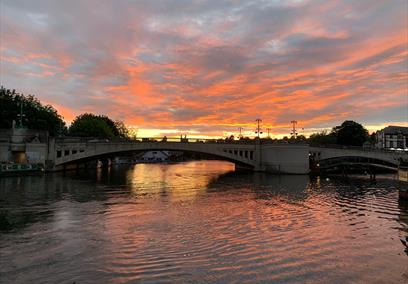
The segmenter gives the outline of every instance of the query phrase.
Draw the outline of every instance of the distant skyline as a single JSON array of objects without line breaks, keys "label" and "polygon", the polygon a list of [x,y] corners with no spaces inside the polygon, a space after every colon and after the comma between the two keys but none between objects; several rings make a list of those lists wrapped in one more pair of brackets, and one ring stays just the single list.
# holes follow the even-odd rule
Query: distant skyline
[{"label": "distant skyline", "polygon": [[272,134],[279,137],[290,134],[290,120],[297,120],[304,134],[330,128],[348,119],[360,122],[370,130],[378,129],[388,125],[408,125],[408,0],[380,1],[370,0],[348,1],[277,0],[265,1],[190,1],[185,0],[165,1],[104,1],[96,0],[42,1],[0,0],[0,84],[26,94],[33,94],[45,103],[52,104],[68,122],[81,113],[88,112],[107,115],[139,129],[139,136],[192,134],[199,133],[214,137],[239,132],[237,127],[244,127],[244,134],[254,133],[256,118],[262,118],[264,127],[272,127]]}]

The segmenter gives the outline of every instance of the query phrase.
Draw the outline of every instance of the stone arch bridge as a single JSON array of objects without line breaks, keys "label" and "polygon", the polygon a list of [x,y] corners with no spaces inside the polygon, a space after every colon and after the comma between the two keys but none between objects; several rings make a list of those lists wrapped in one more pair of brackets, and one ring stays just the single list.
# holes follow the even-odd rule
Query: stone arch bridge
[{"label": "stone arch bridge", "polygon": [[66,165],[80,163],[84,161],[98,158],[119,155],[124,153],[160,150],[178,151],[200,153],[210,155],[220,159],[229,161],[241,166],[247,167],[257,171],[265,171],[278,173],[299,174],[305,174],[309,172],[308,151],[308,145],[270,144],[264,144],[251,142],[247,143],[231,142],[232,143],[201,140],[197,140],[193,142],[181,141],[175,142],[165,141],[167,142],[145,141],[114,142],[106,141],[75,141],[75,139],[62,139],[56,141],[54,147],[50,152],[50,156],[51,167],[56,170],[61,169]]},{"label": "stone arch bridge", "polygon": [[369,168],[374,169],[397,170],[401,159],[406,160],[408,159],[408,152],[373,149],[366,149],[359,147],[343,147],[339,146],[333,147],[310,147],[310,153],[311,161],[315,161],[321,170],[327,170],[336,168],[351,167]]},{"label": "stone arch bridge", "polygon": [[306,144],[292,144],[262,143],[258,140],[247,142],[234,141],[230,142],[223,141],[219,142],[212,140],[196,140],[192,142],[187,140],[171,141],[154,141],[147,139],[140,141],[128,141],[116,142],[104,140],[84,140],[72,138],[57,139],[49,148],[48,161],[48,168],[54,170],[62,169],[67,165],[80,163],[89,160],[120,155],[126,153],[159,150],[164,150],[202,153],[243,166],[248,167],[256,171],[264,171],[273,173],[296,174],[307,174],[310,170],[309,163],[311,159],[319,163],[322,169],[335,167],[341,165],[363,164],[385,169],[397,169],[401,158],[408,159],[408,152],[401,153],[388,151],[370,150],[359,148],[338,148],[312,147]]}]

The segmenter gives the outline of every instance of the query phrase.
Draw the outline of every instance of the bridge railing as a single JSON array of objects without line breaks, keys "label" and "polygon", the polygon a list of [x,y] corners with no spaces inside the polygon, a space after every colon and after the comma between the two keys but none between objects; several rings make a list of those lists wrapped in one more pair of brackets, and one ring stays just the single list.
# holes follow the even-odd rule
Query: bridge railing
[{"label": "bridge railing", "polygon": [[366,164],[374,164],[397,168],[398,164],[398,162],[391,163],[393,162],[386,161],[379,159],[367,157],[366,157],[365,157],[343,156],[345,157],[336,157],[323,160],[319,162],[320,166],[320,168],[329,167],[333,165],[345,163]]},{"label": "bridge railing", "polygon": [[71,143],[83,143],[87,144],[102,143],[129,143],[152,142],[181,143],[206,143],[229,144],[237,144],[252,145],[257,143],[266,144],[273,144],[280,145],[285,144],[308,145],[307,143],[298,141],[294,142],[282,141],[278,141],[270,139],[266,139],[262,138],[259,140],[256,138],[251,139],[247,138],[241,139],[230,139],[220,138],[216,139],[212,138],[206,138],[194,137],[190,138],[182,137],[151,137],[123,138],[113,138],[107,139],[103,138],[83,137],[60,137],[55,139],[58,144]]},{"label": "bridge railing", "polygon": [[318,145],[320,146],[310,145],[310,146],[314,148],[323,148],[336,149],[351,150],[355,150],[369,152],[388,153],[393,153],[404,154],[404,153],[408,155],[408,151],[400,151],[387,149],[375,148],[370,147],[352,146],[348,146],[332,144],[328,144],[330,145]]},{"label": "bridge railing", "polygon": [[254,144],[257,140],[248,140],[244,139],[240,140],[226,139],[217,139],[201,138],[197,138],[163,137],[140,137],[132,139],[115,138],[107,139],[101,138],[79,137],[65,137],[63,138],[57,138],[56,142],[60,144],[69,143],[83,143],[87,144],[100,143],[131,143],[152,142],[181,143],[212,143],[227,144]]}]

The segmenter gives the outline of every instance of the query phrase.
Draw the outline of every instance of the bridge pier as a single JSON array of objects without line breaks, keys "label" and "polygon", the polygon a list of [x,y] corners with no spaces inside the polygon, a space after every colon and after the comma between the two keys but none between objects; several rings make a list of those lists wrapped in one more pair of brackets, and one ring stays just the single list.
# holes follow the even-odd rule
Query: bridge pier
[{"label": "bridge pier", "polygon": [[371,167],[370,168],[370,164],[368,167],[368,171],[370,176],[370,180],[375,181],[376,179],[376,172],[375,168]]},{"label": "bridge pier", "polygon": [[342,176],[346,178],[348,177],[347,173],[347,169],[346,166],[343,165],[341,168],[342,168]]},{"label": "bridge pier", "polygon": [[264,171],[263,163],[262,158],[262,152],[261,143],[260,139],[256,139],[255,142],[254,159],[254,171],[256,171],[260,172]]},{"label": "bridge pier", "polygon": [[300,144],[261,144],[260,151],[260,156],[258,168],[261,171],[278,174],[309,174],[310,170],[309,161],[309,146]]}]

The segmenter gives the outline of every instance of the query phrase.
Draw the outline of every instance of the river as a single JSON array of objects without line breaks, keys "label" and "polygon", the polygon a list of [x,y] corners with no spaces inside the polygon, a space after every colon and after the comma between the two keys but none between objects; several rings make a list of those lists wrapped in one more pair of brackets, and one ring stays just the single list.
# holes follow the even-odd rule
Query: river
[{"label": "river", "polygon": [[36,176],[0,178],[0,283],[272,283],[408,283],[408,257],[400,240],[408,235],[408,204],[398,200],[397,183],[392,176],[378,177],[375,183],[364,177],[348,178],[310,178],[302,175],[278,176],[263,173],[235,172],[233,164],[217,161],[194,161],[174,164],[139,164],[132,166],[119,166],[76,173],[58,173]]}]

